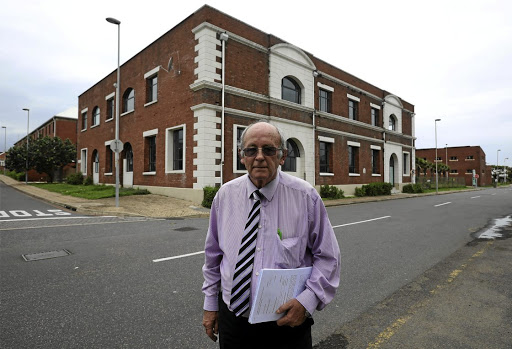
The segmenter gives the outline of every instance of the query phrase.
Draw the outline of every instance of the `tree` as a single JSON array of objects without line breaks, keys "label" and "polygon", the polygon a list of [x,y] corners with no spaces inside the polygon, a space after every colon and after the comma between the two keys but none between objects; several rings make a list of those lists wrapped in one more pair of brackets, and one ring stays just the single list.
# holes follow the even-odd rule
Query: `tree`
[{"label": "tree", "polygon": [[[21,172],[25,172],[26,168],[27,151],[26,144],[21,145],[12,147],[8,150],[6,158],[6,168],[12,171]],[[29,156],[29,169],[32,164],[30,160],[32,160],[32,156]],[[29,142],[29,154],[31,154],[31,145]]]},{"label": "tree", "polygon": [[76,156],[76,149],[69,139],[63,140],[58,137],[47,137],[39,138],[32,143],[31,151],[33,155],[33,166],[36,171],[40,173],[46,173],[49,177],[49,181],[53,182],[56,171],[61,169],[66,165],[72,162]]}]

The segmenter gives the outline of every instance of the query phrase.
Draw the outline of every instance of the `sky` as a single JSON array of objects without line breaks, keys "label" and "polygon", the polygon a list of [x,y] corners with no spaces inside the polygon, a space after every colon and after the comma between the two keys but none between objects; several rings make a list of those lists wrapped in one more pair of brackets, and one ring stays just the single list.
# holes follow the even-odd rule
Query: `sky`
[{"label": "sky", "polygon": [[296,0],[234,1],[230,0],[176,1],[91,0],[87,1],[27,0],[21,2],[4,2],[0,16],[0,126],[7,126],[6,130],[0,128],[0,152],[4,150],[4,135],[7,130],[7,149],[27,134],[27,113],[23,108],[30,108],[30,131],[66,109],[78,106],[78,96],[117,68],[117,27],[105,21],[106,16],[121,20],[121,65],[201,7],[207,4],[267,33],[272,34],[361,79],[398,96],[415,106],[415,122],[416,148],[435,148],[435,119],[441,119],[437,124],[437,144],[439,148],[459,146],[480,146],[486,154],[487,163],[512,166],[512,0],[433,0],[425,1],[403,0],[325,0],[320,2]]}]

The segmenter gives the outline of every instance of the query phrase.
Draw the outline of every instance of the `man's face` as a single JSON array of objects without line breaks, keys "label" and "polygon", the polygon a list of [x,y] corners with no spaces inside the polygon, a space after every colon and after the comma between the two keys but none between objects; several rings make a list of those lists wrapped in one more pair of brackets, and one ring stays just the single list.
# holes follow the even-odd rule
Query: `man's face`
[{"label": "man's face", "polygon": [[[286,157],[286,149],[283,149],[283,156],[278,158],[279,152],[278,150],[274,156],[268,156],[263,153],[262,149],[258,149],[255,156],[249,156],[246,154],[241,158],[241,162],[245,165],[251,180],[256,187],[261,188],[270,182],[276,177],[279,165],[283,165]],[[244,143],[242,146],[243,149],[250,148],[256,148],[271,147],[280,148],[280,137],[275,127],[267,123],[259,123],[252,126],[246,133]]]}]

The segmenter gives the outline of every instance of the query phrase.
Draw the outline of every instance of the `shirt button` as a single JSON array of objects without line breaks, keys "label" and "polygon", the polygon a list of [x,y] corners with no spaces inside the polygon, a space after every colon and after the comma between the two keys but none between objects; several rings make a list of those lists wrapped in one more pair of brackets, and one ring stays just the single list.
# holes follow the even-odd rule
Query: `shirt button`
[{"label": "shirt button", "polygon": [[258,252],[262,250],[258,247],[256,250],[257,250]]},{"label": "shirt button", "polygon": [[260,225],[257,227],[260,229],[263,227]]},{"label": "shirt button", "polygon": [[259,276],[259,272],[256,272],[255,275],[258,276]]}]

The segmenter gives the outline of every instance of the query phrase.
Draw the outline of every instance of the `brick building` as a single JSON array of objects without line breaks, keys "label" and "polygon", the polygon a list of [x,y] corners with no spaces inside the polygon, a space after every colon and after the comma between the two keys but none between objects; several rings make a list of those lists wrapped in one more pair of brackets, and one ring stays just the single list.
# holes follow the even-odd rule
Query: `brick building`
[{"label": "brick building", "polygon": [[[242,131],[251,122],[261,119],[269,120],[282,129],[288,138],[289,157],[282,169],[317,186],[326,184],[339,186],[348,194],[353,193],[356,186],[372,182],[391,182],[398,188],[414,179],[409,175],[414,160],[414,106],[395,95],[372,85],[270,34],[265,33],[211,7],[205,5],[148,46],[121,66],[119,138],[124,142],[124,148],[120,155],[120,181],[122,185],[146,188],[153,192],[184,198],[197,202],[202,201],[202,187],[220,185],[246,172],[237,156],[236,145]],[[92,177],[96,183],[115,183],[115,157],[109,145],[115,137],[115,94],[116,70],[79,95],[79,126],[77,138],[79,170]]]},{"label": "brick building", "polygon": [[5,169],[6,152],[2,152],[1,154],[0,152],[0,173],[3,174]]},{"label": "brick building", "polygon": [[[472,186],[473,169],[478,176],[478,186],[492,185],[492,179],[490,167],[486,165],[486,157],[485,153],[480,146],[462,146],[460,147],[437,148],[437,163],[442,163],[448,166],[451,170],[444,176],[453,177],[461,177],[465,179],[466,186]],[[435,164],[435,148],[429,148],[425,149],[416,149],[416,157],[424,159]],[[431,176],[435,176],[435,170],[429,172]],[[420,170],[416,175],[423,175]]]},{"label": "brick building", "polygon": [[[73,107],[55,115],[51,118],[37,127],[29,134],[30,140],[35,140],[35,139],[47,136],[52,137],[58,137],[64,140],[69,139],[74,144],[76,144],[77,133],[78,107]],[[46,181],[48,177],[45,173],[39,173],[34,170],[30,170],[28,174],[28,181]],[[57,173],[55,179],[65,178],[68,174],[76,172],[75,167],[77,166],[73,163],[65,166],[62,173]],[[26,143],[26,136],[15,143],[16,146],[25,145]]]}]

